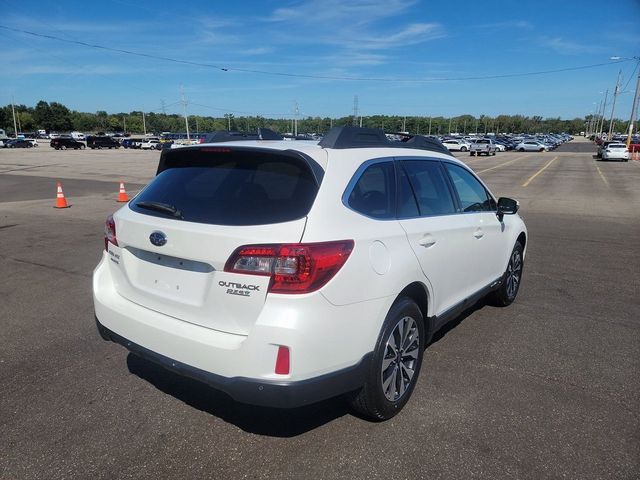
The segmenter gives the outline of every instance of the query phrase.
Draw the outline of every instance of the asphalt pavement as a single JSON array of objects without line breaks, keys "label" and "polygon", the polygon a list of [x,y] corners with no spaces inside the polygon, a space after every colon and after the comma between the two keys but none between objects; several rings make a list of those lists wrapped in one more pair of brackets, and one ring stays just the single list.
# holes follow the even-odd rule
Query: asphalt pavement
[{"label": "asphalt pavement", "polygon": [[[479,304],[439,332],[426,351],[422,372],[412,399],[398,416],[384,423],[372,423],[353,415],[340,398],[289,411],[242,405],[202,384],[173,374],[132,355],[118,345],[100,340],[94,326],[90,276],[102,253],[104,217],[116,209],[117,181],[124,178],[134,192],[153,177],[158,153],[114,151],[52,152],[45,147],[24,152],[0,151],[0,453],[0,479],[115,478],[227,478],[544,479],[637,479],[640,473],[640,163],[596,162],[592,144],[578,140],[550,153],[502,152],[491,158],[456,154],[469,164],[497,195],[518,198],[529,232],[523,284],[517,302],[505,309]],[[56,181],[62,181],[74,207],[63,210],[53,209]]]}]

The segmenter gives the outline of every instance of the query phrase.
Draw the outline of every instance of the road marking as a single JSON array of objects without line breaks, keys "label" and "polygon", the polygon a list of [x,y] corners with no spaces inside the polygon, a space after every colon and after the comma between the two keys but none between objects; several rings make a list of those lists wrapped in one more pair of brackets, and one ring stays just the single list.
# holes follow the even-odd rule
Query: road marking
[{"label": "road marking", "polygon": [[556,156],[548,162],[539,170],[528,179],[522,186],[522,187],[526,187],[540,174],[546,169],[556,160],[557,160],[558,156]]},{"label": "road marking", "polygon": [[607,187],[609,187],[609,183],[601,170],[599,166],[599,165],[596,164],[596,168],[600,176]]},{"label": "road marking", "polygon": [[509,161],[505,162],[489,168],[478,171],[475,173],[479,174],[493,170],[502,166],[511,164],[526,157],[527,155],[519,157],[518,157]]}]

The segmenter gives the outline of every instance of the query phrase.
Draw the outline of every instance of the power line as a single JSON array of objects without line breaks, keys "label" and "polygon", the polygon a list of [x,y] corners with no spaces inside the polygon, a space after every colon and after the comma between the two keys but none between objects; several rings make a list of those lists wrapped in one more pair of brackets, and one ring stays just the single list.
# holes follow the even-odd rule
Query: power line
[{"label": "power line", "polygon": [[207,63],[191,61],[115,48],[81,41],[62,38],[57,36],[39,33],[0,25],[1,29],[25,34],[37,37],[83,46],[90,48],[159,60],[175,63],[195,66],[215,69],[225,72],[231,71],[236,72],[275,76],[327,80],[355,81],[420,83],[433,82],[458,81],[480,80],[523,77],[582,70],[595,68],[633,61],[633,59],[623,59],[602,63],[529,72],[491,75],[460,77],[405,78],[367,77],[335,76],[303,74],[228,67]]}]

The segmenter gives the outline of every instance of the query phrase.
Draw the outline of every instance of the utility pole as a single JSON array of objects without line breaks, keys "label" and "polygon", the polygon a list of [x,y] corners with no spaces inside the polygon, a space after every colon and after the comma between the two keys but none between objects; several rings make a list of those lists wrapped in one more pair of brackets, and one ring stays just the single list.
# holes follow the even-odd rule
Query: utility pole
[{"label": "utility pole", "polygon": [[183,106],[183,107],[185,122],[186,129],[187,141],[190,142],[190,137],[188,120],[187,109],[187,101],[185,100],[183,87],[181,84],[180,88],[181,96],[181,102]]},{"label": "utility pole", "polygon": [[353,126],[358,126],[359,108],[358,96],[354,94],[353,113]]},{"label": "utility pole", "polygon": [[600,123],[599,128],[597,125],[597,131],[598,137],[602,138],[604,120],[604,116],[606,108],[607,101],[608,95],[608,88],[605,92],[605,96],[602,110],[602,114],[600,119]]},{"label": "utility pole", "polygon": [[163,115],[166,115],[166,104],[164,99],[162,99],[161,102],[161,108]]},{"label": "utility pole", "polygon": [[147,133],[146,129],[145,114],[143,110],[142,114],[143,126],[143,130],[145,137]]},{"label": "utility pole", "polygon": [[295,120],[294,125],[293,133],[297,138],[298,132],[298,120],[299,108],[298,103],[296,100],[294,103],[294,118]]},{"label": "utility pole", "polygon": [[433,117],[429,116],[429,123],[428,134],[430,137],[431,133],[432,119],[432,118]]},{"label": "utility pole", "polygon": [[123,130],[125,134],[126,132],[126,116],[123,115]]},{"label": "utility pole", "polygon": [[626,144],[628,150],[630,146],[631,138],[633,134],[635,121],[636,121],[639,96],[640,92],[640,72],[639,70],[637,81],[634,97],[629,125],[629,127]]},{"label": "utility pole", "polygon": [[227,115],[228,123],[228,131],[232,130],[231,129],[230,127],[232,126],[230,124],[231,114],[227,114],[226,117]]},{"label": "utility pole", "polygon": [[449,121],[449,125],[448,132],[449,130],[449,135],[451,135],[451,127],[452,119],[450,116]]},{"label": "utility pole", "polygon": [[608,140],[610,141],[612,137],[613,129],[614,114],[617,96],[618,97],[621,78],[622,71],[620,69],[619,72],[618,77],[617,79],[613,98],[611,114],[610,124],[608,136]]},{"label": "utility pole", "polygon": [[15,112],[14,99],[12,95],[12,111],[13,115],[14,131],[14,135],[16,139],[18,134],[18,133],[16,121],[16,116]]},{"label": "utility pole", "polygon": [[402,132],[406,132],[406,116],[403,117]]}]

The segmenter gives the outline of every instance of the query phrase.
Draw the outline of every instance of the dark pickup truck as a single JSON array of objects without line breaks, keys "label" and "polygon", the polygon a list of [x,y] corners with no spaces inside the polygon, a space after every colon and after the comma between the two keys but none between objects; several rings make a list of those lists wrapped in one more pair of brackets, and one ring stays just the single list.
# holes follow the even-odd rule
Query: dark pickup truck
[{"label": "dark pickup truck", "polygon": [[86,139],[87,143],[87,147],[94,149],[99,148],[97,149],[107,148],[111,149],[112,148],[116,148],[116,149],[120,147],[120,143],[112,138],[108,136],[88,136]]}]

